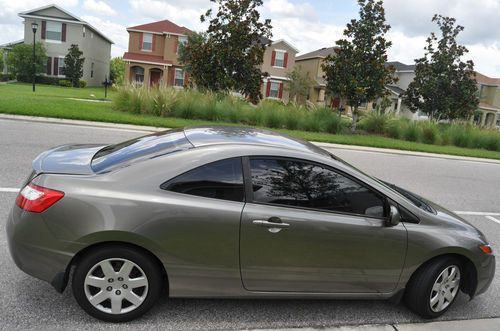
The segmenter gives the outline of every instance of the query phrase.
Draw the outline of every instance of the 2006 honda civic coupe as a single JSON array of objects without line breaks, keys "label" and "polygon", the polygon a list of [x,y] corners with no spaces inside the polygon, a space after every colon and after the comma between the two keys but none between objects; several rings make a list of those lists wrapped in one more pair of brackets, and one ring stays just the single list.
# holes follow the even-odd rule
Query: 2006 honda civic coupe
[{"label": "2006 honda civic coupe", "polygon": [[42,153],[33,162],[33,170],[19,194],[7,222],[8,240],[11,254],[18,267],[30,275],[49,282],[60,292],[64,290],[72,273],[72,289],[77,302],[90,315],[106,321],[119,322],[134,319],[149,310],[163,292],[171,297],[383,299],[404,300],[410,309],[425,318],[435,318],[448,310],[461,290],[472,297],[486,291],[494,277],[495,259],[485,235],[456,215],[417,195],[369,176],[331,154],[309,143],[267,131],[248,128],[214,126],[187,128],[156,133],[114,145],[65,145]]}]

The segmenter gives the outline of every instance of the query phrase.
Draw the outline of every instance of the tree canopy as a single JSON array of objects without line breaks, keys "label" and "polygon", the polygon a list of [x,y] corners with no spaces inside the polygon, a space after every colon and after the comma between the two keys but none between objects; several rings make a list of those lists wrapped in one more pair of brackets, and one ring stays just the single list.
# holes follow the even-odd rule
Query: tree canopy
[{"label": "tree canopy", "polygon": [[115,57],[111,59],[110,64],[110,75],[109,79],[115,84],[121,86],[124,82],[125,62],[124,62],[122,57]]},{"label": "tree canopy", "polygon": [[311,78],[308,73],[303,73],[300,65],[296,65],[292,70],[287,72],[286,76],[289,80],[287,85],[287,89],[289,92],[290,98],[295,102],[302,102],[309,93],[310,89],[313,84],[313,80]]},{"label": "tree canopy", "polygon": [[263,57],[267,41],[271,36],[271,23],[268,19],[261,21],[258,9],[263,4],[263,0],[211,0],[218,7],[217,12],[214,16],[211,9],[199,18],[203,22],[207,21],[209,25],[206,33],[191,35],[188,39],[188,43],[181,48],[180,61],[186,65],[186,71],[190,73],[193,81],[198,87],[218,92],[238,91],[244,95],[253,102],[257,102],[262,96],[260,90],[261,83],[263,75],[259,68],[263,61]]},{"label": "tree canopy", "polygon": [[[30,81],[33,74],[33,44],[17,44],[9,51],[7,63],[8,63],[9,72],[14,74],[21,80],[26,81]],[[47,57],[45,48],[42,43],[38,42],[35,45],[35,74],[46,72]]]},{"label": "tree canopy", "polygon": [[345,39],[337,40],[334,54],[327,56],[323,64],[323,68],[327,82],[327,91],[329,95],[338,95],[352,108],[353,122],[353,130],[355,130],[360,105],[374,100],[385,95],[387,85],[394,82],[393,70],[385,65],[387,58],[387,51],[392,43],[384,38],[390,28],[385,19],[385,13],[382,0],[359,0],[359,19],[353,19],[348,23],[344,32]]},{"label": "tree canopy", "polygon": [[64,63],[64,73],[67,79],[71,81],[73,87],[78,87],[80,78],[83,76],[83,66],[85,59],[83,56],[83,52],[79,50],[78,45],[72,44],[68,50],[68,54],[65,56]]},{"label": "tree canopy", "polygon": [[476,81],[474,79],[474,65],[472,61],[461,61],[462,57],[468,52],[466,47],[457,43],[456,38],[464,28],[456,23],[454,18],[436,15],[432,19],[438,26],[441,32],[440,38],[433,31],[427,39],[427,44],[424,49],[426,54],[421,58],[416,60],[415,78],[409,85],[403,97],[404,103],[413,111],[419,110],[428,115],[430,119],[446,119],[450,120],[459,119],[465,119],[472,115],[478,104]]}]

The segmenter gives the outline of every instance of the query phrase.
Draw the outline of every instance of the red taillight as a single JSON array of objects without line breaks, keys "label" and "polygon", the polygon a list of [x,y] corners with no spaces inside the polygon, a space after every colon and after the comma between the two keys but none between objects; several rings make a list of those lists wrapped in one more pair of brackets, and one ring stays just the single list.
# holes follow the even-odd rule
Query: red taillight
[{"label": "red taillight", "polygon": [[50,189],[35,185],[31,183],[22,189],[16,199],[16,204],[21,208],[26,211],[37,213],[41,213],[58,201],[64,196],[64,192],[59,191]]}]

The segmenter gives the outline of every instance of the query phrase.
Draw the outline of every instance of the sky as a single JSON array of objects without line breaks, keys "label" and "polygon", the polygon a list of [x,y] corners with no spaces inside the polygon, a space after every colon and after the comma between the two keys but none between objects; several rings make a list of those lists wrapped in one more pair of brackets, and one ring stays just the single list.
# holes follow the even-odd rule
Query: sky
[{"label": "sky", "polygon": [[[457,40],[468,47],[469,52],[464,59],[473,59],[477,71],[492,77],[500,77],[500,0],[385,0],[386,18],[391,27],[387,37],[394,43],[388,53],[390,60],[410,64],[424,53],[425,40],[432,31],[437,31],[437,27],[430,19],[436,13],[457,18],[458,24],[466,27]],[[195,31],[202,31],[207,27],[199,21],[199,16],[214,5],[208,0],[17,0],[0,0],[0,44],[23,38],[23,24],[17,13],[54,3],[74,14],[97,28],[115,43],[112,48],[112,56],[122,56],[128,46],[128,35],[125,27],[166,19]],[[321,48],[333,46],[336,40],[341,38],[346,24],[353,18],[357,18],[359,8],[356,0],[264,0],[264,5],[260,8],[261,18],[271,18],[273,29],[273,40],[285,39],[295,46],[301,54]]]}]

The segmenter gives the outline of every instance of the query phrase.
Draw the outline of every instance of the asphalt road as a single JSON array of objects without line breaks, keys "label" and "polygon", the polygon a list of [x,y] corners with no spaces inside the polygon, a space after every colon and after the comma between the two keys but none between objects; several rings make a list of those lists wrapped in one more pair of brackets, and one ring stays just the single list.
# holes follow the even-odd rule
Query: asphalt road
[{"label": "asphalt road", "polygon": [[[380,323],[422,322],[420,318],[409,311],[403,306],[381,301],[288,300],[217,300],[173,299],[163,298],[155,308],[141,319],[118,327],[134,329],[183,329],[196,330],[294,327],[316,327]],[[496,223],[494,219],[500,220],[500,216],[493,213],[500,213],[500,165],[487,163],[347,150],[339,150],[333,152],[364,171],[425,196],[452,210],[493,214],[493,219],[482,216],[464,216],[485,233],[496,251],[500,250],[500,223]],[[98,329],[117,328],[117,326],[96,321],[84,313],[74,301],[70,288],[60,295],[48,284],[33,278],[18,270],[10,258],[4,231],[0,231],[0,329]],[[37,154],[50,147],[67,143],[99,142],[112,143],[142,135],[140,132],[5,120],[0,120],[0,221],[2,228],[16,195],[10,189],[19,187],[30,171],[31,161]],[[441,318],[446,320],[500,317],[500,269],[497,265],[497,275],[489,291],[469,302],[467,296],[461,294],[453,308]]]}]

